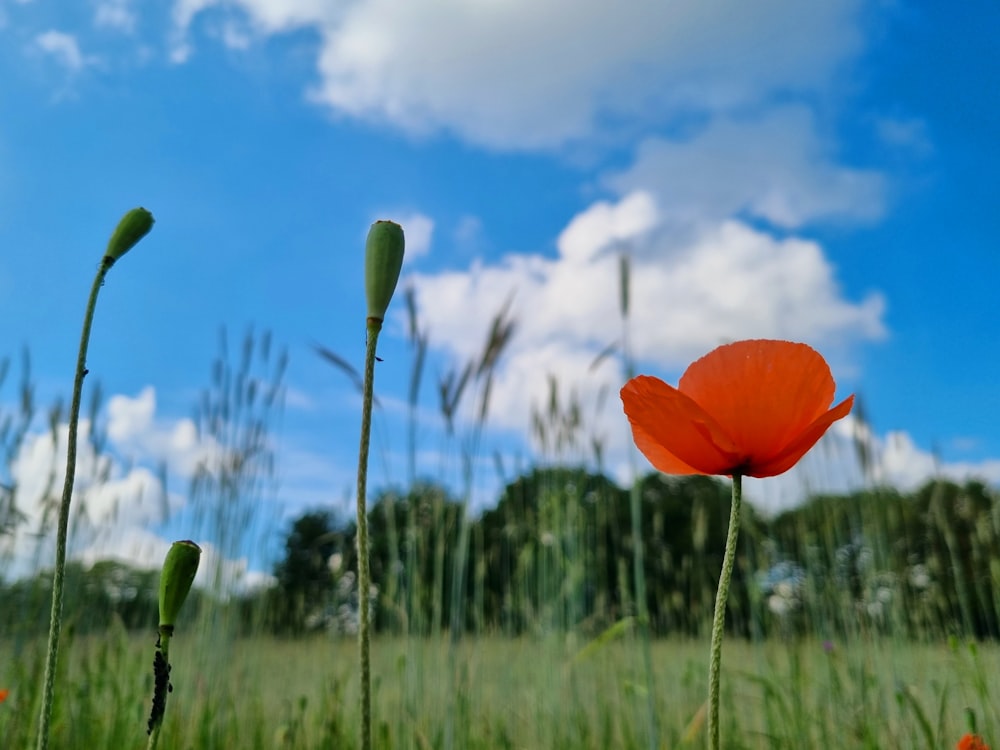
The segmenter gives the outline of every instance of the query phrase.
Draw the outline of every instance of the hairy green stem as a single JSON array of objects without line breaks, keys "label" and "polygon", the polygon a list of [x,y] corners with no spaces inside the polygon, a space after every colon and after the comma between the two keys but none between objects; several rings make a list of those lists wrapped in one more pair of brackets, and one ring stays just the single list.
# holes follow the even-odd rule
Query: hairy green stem
[{"label": "hairy green stem", "polygon": [[639,481],[635,479],[634,455],[630,455],[633,479],[630,491],[630,505],[633,546],[633,573],[636,595],[636,611],[643,662],[646,692],[648,739],[650,750],[654,750],[659,747],[659,729],[655,706],[654,672],[650,638],[649,615],[644,570],[644,549],[642,533],[641,502],[641,491]]},{"label": "hairy green stem", "polygon": [[367,324],[367,340],[363,392],[362,417],[357,484],[357,530],[359,625],[358,634],[361,699],[361,750],[371,750],[371,686],[370,663],[370,619],[369,602],[370,576],[368,532],[366,502],[367,473],[373,400],[373,386],[377,339],[382,323],[381,319],[369,317]]},{"label": "hairy green stem", "polygon": [[48,746],[54,691],[55,674],[57,666],[59,642],[61,631],[69,514],[76,467],[78,425],[84,377],[87,373],[86,356],[98,293],[113,262],[106,258],[102,262],[93,283],[86,309],[77,361],[69,418],[66,473],[59,510],[49,636],[48,641],[42,703],[39,721],[37,750],[45,750]]},{"label": "hairy green stem", "polygon": [[742,497],[742,475],[734,474],[732,478],[732,498],[728,532],[722,569],[717,594],[712,627],[709,678],[709,699],[708,726],[709,746],[711,750],[718,750],[720,746],[719,714],[721,657],[727,601],[735,560],[740,521],[740,513]]}]

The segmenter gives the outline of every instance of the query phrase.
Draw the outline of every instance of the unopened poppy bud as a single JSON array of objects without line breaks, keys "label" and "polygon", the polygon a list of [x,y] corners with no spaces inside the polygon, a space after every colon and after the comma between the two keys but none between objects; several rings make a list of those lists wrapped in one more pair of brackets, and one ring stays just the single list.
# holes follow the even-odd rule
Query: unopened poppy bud
[{"label": "unopened poppy bud", "polygon": [[194,542],[185,540],[173,543],[167,554],[161,574],[159,592],[159,628],[173,627],[179,612],[190,590],[199,566],[201,550]]},{"label": "unopened poppy bud", "polygon": [[139,242],[151,229],[154,223],[154,219],[151,213],[144,208],[140,207],[128,211],[122,218],[110,238],[104,258],[105,264],[109,267]]},{"label": "unopened poppy bud", "polygon": [[404,255],[404,233],[402,227],[395,222],[380,220],[373,224],[366,238],[365,275],[368,320],[380,326],[397,284]]}]

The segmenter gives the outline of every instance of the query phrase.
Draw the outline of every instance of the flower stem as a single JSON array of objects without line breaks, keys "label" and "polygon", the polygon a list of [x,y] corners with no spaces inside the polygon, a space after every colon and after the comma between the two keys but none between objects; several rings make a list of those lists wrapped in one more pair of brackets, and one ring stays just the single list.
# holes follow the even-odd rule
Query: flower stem
[{"label": "flower stem", "polygon": [[718,750],[720,746],[719,712],[721,655],[728,594],[734,566],[740,522],[740,512],[742,496],[742,476],[735,473],[732,477],[732,502],[725,551],[716,600],[712,627],[709,676],[709,700],[708,723],[709,746],[711,750]]},{"label": "flower stem", "polygon": [[37,740],[37,750],[46,750],[48,746],[59,642],[61,631],[69,514],[75,475],[79,416],[84,378],[87,373],[86,356],[98,293],[113,262],[104,258],[95,277],[86,308],[77,361],[69,418],[67,448],[67,463],[63,490],[59,508],[49,636],[48,641],[42,703],[39,721],[39,732]]},{"label": "flower stem", "polygon": [[361,750],[371,750],[371,686],[370,663],[370,620],[369,601],[370,577],[368,532],[366,502],[367,471],[371,426],[371,417],[373,402],[373,386],[377,339],[382,325],[382,319],[369,317],[367,323],[367,340],[363,392],[362,417],[357,484],[357,533],[359,620],[358,634],[361,698]]}]

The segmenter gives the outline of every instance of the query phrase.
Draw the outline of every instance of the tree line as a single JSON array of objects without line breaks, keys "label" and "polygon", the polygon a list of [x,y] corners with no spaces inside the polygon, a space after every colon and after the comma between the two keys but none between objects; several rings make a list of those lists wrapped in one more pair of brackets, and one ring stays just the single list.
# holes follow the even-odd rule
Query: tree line
[{"label": "tree line", "polygon": [[[494,507],[473,518],[445,488],[433,483],[418,484],[406,492],[384,490],[370,507],[373,589],[368,592],[377,629],[384,633],[434,635],[449,631],[516,636],[569,630],[591,636],[637,617],[630,493],[604,476],[580,468],[537,468],[506,485]],[[865,631],[928,638],[957,633],[994,638],[1000,635],[1000,506],[996,490],[983,483],[932,481],[911,494],[885,489],[813,498],[801,506],[768,519],[746,505],[727,619],[731,632],[752,638],[800,633],[831,637]],[[696,637],[708,633],[731,503],[729,485],[713,477],[670,477],[651,473],[638,482],[649,628],[654,635]],[[271,587],[222,600],[196,591],[185,615],[191,620],[225,611],[238,631],[296,636],[318,631],[352,633],[358,609],[354,524],[325,509],[305,512],[289,524]],[[73,563],[67,571],[67,623],[78,632],[100,631],[114,624],[130,629],[155,628],[157,571],[141,571],[107,560],[88,568]],[[41,632],[48,617],[50,574],[44,571],[35,578],[0,585],[0,634]]]},{"label": "tree line", "polygon": [[[456,626],[473,633],[517,634],[574,629],[594,634],[637,614],[632,563],[634,552],[629,493],[602,475],[571,468],[538,468],[506,485],[495,507],[470,520],[462,505],[436,484],[419,485],[407,493],[383,492],[371,508],[372,570],[378,590],[369,592],[380,631],[435,634]],[[932,481],[911,494],[881,488],[839,496],[816,496],[801,506],[767,519],[746,505],[731,595],[728,627],[745,637],[806,632],[826,636],[864,631],[891,632],[917,638],[962,633],[985,637],[1000,636],[1000,504],[995,490],[981,482]],[[730,507],[729,485],[712,477],[671,477],[650,473],[638,483],[649,626],[654,635],[700,636],[709,629]],[[355,562],[353,522],[338,523],[330,513],[316,510],[294,520],[276,576],[268,622],[276,632],[299,633],[318,628],[349,630],[359,594],[352,587]],[[468,544],[461,545],[463,523]]]}]

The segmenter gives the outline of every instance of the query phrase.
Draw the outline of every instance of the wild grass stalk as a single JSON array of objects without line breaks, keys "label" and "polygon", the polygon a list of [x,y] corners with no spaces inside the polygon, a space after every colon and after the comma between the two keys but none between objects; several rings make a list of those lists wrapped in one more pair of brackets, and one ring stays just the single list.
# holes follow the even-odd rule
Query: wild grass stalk
[{"label": "wild grass stalk", "polygon": [[[248,329],[233,354],[230,350],[228,332],[224,327],[219,330],[218,351],[212,363],[209,384],[201,393],[194,419],[197,437],[202,449],[189,484],[190,505],[193,511],[190,534],[212,544],[215,550],[209,577],[212,593],[222,599],[239,588],[241,581],[232,579],[233,571],[224,568],[225,560],[241,558],[247,548],[259,546],[262,532],[269,528],[260,500],[270,492],[275,474],[272,429],[282,410],[285,390],[284,377],[288,362],[288,354],[283,348],[272,355],[271,333]],[[205,626],[222,627],[215,622]]]},{"label": "wild grass stalk", "polygon": [[[21,357],[21,375],[16,391],[16,406],[9,411],[0,403],[0,538],[14,535],[29,517],[19,506],[18,482],[13,475],[13,464],[18,457],[35,416],[34,387],[31,378],[31,359],[28,349],[24,347]],[[0,577],[4,576],[11,561],[13,549],[5,549],[0,555]],[[11,371],[9,358],[5,357],[0,360],[0,390]]]},{"label": "wild grass stalk", "polygon": [[[493,383],[499,363],[516,330],[516,322],[509,312],[512,299],[509,299],[493,319],[481,356],[474,364],[473,381],[477,389],[474,415],[460,453],[462,490],[462,497],[459,505],[458,536],[453,561],[451,584],[448,665],[448,682],[455,706],[467,699],[467,693],[460,692],[459,679],[458,647],[466,627],[466,613],[465,609],[467,585],[466,574],[468,570],[471,522],[468,512],[475,481],[475,469],[479,456],[482,437],[488,418]],[[451,717],[445,726],[444,749],[451,750],[456,741],[455,722]],[[452,413],[458,405],[456,401],[449,405]],[[467,365],[466,372],[473,371]]]},{"label": "wild grass stalk", "polygon": [[418,442],[418,414],[421,387],[429,341],[428,333],[420,324],[416,289],[411,283],[405,291],[408,327],[408,337],[412,354],[412,359],[407,396],[407,469],[409,500],[407,504],[405,554],[406,588],[406,599],[402,608],[405,613],[404,633],[426,633],[426,624],[423,617],[423,608],[418,606],[426,583],[419,574],[418,560],[423,551],[419,547],[418,518],[421,506],[414,494],[418,486],[417,462]]},{"label": "wild grass stalk", "polygon": [[[635,589],[635,601],[640,648],[643,654],[647,696],[647,721],[649,740],[649,750],[656,750],[659,745],[658,719],[655,709],[655,686],[650,641],[649,615],[645,576],[645,559],[643,538],[641,500],[634,452],[630,450],[628,454],[630,474],[632,478],[629,497],[633,539],[632,578]],[[630,257],[627,252],[622,252],[619,262],[619,308],[622,325],[622,369],[626,381],[634,377],[635,369],[631,351],[629,329],[631,273]]]}]

